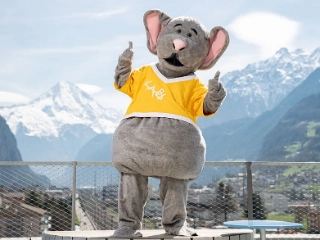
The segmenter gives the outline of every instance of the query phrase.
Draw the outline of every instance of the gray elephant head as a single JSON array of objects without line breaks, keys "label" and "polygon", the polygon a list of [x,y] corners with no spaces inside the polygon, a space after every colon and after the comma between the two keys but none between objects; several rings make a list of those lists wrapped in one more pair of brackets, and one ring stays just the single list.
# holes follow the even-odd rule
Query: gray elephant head
[{"label": "gray elephant head", "polygon": [[159,10],[148,10],[144,16],[144,23],[147,35],[147,46],[150,52],[158,56],[159,62],[157,66],[162,74],[169,78],[173,78],[187,75],[193,73],[198,69],[202,70],[209,69],[213,66],[225,51],[229,43],[229,36],[226,30],[222,27],[218,26],[213,28],[209,31],[198,21],[190,17],[182,17],[172,18]]}]

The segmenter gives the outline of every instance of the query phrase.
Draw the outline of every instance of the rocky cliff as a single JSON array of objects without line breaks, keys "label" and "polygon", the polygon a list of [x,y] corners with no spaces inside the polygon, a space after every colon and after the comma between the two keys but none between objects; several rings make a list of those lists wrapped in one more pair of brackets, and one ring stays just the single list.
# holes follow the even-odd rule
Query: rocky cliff
[{"label": "rocky cliff", "polygon": [[[50,183],[48,179],[44,176],[34,173],[28,166],[22,165],[22,158],[17,146],[17,143],[15,138],[4,118],[0,116],[0,185],[8,187],[12,190],[19,190],[15,188],[17,188],[40,185],[48,186]],[[12,165],[3,165],[3,162],[12,162]]]}]

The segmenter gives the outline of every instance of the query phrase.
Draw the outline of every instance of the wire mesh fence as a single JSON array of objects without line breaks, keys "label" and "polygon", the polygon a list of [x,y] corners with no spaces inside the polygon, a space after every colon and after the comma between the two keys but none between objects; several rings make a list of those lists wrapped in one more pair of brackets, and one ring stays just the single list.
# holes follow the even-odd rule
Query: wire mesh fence
[{"label": "wire mesh fence", "polygon": [[[0,162],[0,238],[21,237],[40,237],[43,231],[96,230],[115,230],[118,225],[118,192],[119,172],[108,162],[57,162],[53,163],[27,162]],[[314,163],[256,163],[234,162],[207,162],[200,176],[189,184],[187,209],[188,215],[187,221],[190,226],[196,228],[215,228],[227,221],[245,219],[269,219],[302,223],[303,229],[273,229],[267,234],[277,234],[281,233],[292,234],[301,233],[308,234],[309,238],[318,238],[320,227],[320,208],[319,204],[320,190],[320,164]],[[159,195],[159,179],[149,177],[149,196],[145,208],[143,223],[143,229],[156,229],[161,228],[162,208]]]},{"label": "wire mesh fence", "polygon": [[320,167],[319,163],[282,163],[276,164],[261,163],[253,167],[253,173],[252,177],[253,187],[253,217],[256,219],[262,219],[279,220],[304,224],[303,227],[298,229],[277,229],[273,232],[277,234],[281,233],[298,234],[302,233],[309,234],[311,239],[313,237],[319,240],[319,235],[312,235],[320,233],[320,171]]},{"label": "wire mesh fence", "polygon": [[72,174],[69,174],[72,167],[71,165],[33,165],[27,166],[24,162],[24,165],[0,165],[0,237],[22,237],[41,236],[41,233],[46,230],[71,230],[71,218],[72,212],[71,205],[71,196]]}]

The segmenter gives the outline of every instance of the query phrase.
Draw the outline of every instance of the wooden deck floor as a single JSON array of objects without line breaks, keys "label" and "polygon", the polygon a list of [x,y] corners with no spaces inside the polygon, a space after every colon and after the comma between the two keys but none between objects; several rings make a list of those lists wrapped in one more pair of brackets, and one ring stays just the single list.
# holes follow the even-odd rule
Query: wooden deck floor
[{"label": "wooden deck floor", "polygon": [[[251,240],[253,236],[253,231],[249,229],[197,229],[198,236],[187,237],[183,236],[178,236],[166,235],[163,229],[161,230],[143,230],[139,231],[143,234],[143,237],[134,239],[156,239],[163,240],[167,239],[182,240],[236,240]],[[112,238],[113,230],[95,230],[93,231],[52,231],[44,232],[42,236],[42,240],[95,240],[95,239],[99,240],[106,239],[104,240],[113,239],[120,239],[113,237]]]}]

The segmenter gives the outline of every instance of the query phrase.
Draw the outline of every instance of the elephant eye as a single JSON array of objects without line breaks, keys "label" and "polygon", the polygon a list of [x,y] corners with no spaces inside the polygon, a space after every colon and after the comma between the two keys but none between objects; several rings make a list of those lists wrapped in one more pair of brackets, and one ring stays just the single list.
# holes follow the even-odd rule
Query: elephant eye
[{"label": "elephant eye", "polygon": [[192,37],[192,34],[190,33],[187,34],[188,37]]},{"label": "elephant eye", "polygon": [[178,28],[177,33],[181,33],[181,29],[179,29]]}]

